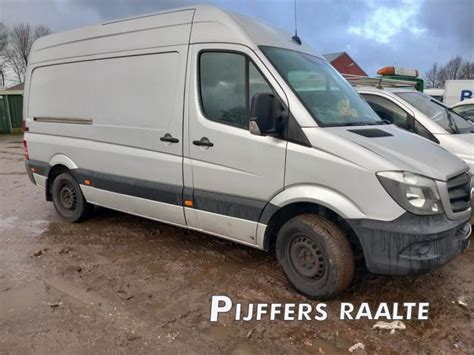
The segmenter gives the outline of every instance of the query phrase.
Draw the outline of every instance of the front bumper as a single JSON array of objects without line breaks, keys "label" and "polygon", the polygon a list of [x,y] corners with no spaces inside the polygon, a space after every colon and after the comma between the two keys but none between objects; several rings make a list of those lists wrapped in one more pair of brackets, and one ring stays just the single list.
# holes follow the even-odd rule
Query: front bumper
[{"label": "front bumper", "polygon": [[367,267],[370,272],[381,274],[398,275],[419,274],[428,272],[448,262],[467,248],[469,244],[469,238],[472,231],[470,223],[470,217],[457,221],[449,220],[445,215],[425,216],[416,216],[412,214],[406,213],[396,220],[388,222],[369,220],[352,220],[348,221],[358,236],[362,246]]}]

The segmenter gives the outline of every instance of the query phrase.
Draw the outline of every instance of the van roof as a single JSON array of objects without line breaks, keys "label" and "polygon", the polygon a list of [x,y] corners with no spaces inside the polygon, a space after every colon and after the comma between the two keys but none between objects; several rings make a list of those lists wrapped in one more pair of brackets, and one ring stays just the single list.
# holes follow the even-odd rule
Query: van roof
[{"label": "van roof", "polygon": [[[307,53],[321,57],[310,47],[305,43],[299,45],[292,40],[292,35],[260,21],[207,5],[185,7],[106,22],[69,31],[52,34],[39,39],[34,43],[31,53],[30,64],[66,58],[142,49],[148,45],[144,36],[138,37],[136,35],[150,33],[154,30],[164,30],[162,35],[154,36],[152,47],[201,43],[237,43],[256,49],[261,45],[280,47]],[[135,35],[134,40],[129,41],[122,39],[118,41],[117,35]],[[91,45],[85,46],[85,42],[91,41]],[[105,42],[109,48],[104,48]],[[188,35],[192,27],[191,36]]]}]

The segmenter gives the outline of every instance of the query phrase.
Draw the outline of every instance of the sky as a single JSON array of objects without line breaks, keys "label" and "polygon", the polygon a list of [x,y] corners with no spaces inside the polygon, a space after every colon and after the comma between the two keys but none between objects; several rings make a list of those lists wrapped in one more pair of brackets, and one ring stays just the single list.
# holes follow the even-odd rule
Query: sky
[{"label": "sky", "polygon": [[[392,65],[415,68],[424,74],[434,62],[443,64],[456,55],[460,55],[469,60],[474,60],[474,0],[297,0],[298,36],[320,53],[327,53],[345,51],[370,75],[374,75],[379,67]],[[57,32],[115,19],[187,5],[201,3],[211,4],[259,19],[292,33],[294,29],[294,4],[292,0],[102,0],[0,0],[0,21],[10,26],[22,22],[48,25],[53,31]]]}]

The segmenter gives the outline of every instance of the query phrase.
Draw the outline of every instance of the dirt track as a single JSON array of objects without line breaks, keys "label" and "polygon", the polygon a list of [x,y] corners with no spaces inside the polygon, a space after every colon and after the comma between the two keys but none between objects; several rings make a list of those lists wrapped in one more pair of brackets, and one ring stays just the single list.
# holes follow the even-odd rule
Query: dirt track
[{"label": "dirt track", "polygon": [[[30,183],[25,172],[22,153],[21,136],[0,136],[0,354],[111,352],[218,353],[250,354],[275,353],[345,353],[353,343],[363,342],[367,353],[413,352],[426,353],[474,353],[474,246],[452,262],[431,274],[417,277],[383,277],[360,272],[350,289],[336,299],[328,301],[329,319],[322,322],[260,321],[238,322],[225,315],[216,325],[209,322],[211,295],[226,295],[243,304],[262,302],[313,303],[290,288],[273,257],[262,252],[208,236],[104,209],[97,209],[94,218],[80,224],[68,224],[57,217],[52,204],[44,200],[43,191]],[[386,331],[371,329],[375,321],[339,321],[336,316],[340,302],[377,304],[381,302],[430,302],[429,321],[405,321],[407,328],[391,335]],[[457,303],[463,297],[467,307]]]}]

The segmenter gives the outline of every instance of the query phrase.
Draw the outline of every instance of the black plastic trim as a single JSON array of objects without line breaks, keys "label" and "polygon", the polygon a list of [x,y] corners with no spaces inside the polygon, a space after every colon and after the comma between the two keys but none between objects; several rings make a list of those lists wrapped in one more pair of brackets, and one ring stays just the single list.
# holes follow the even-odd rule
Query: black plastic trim
[{"label": "black plastic trim", "polygon": [[[269,210],[267,201],[260,200],[194,189],[190,187],[184,187],[176,185],[153,182],[151,181],[108,174],[85,169],[71,169],[71,173],[79,184],[84,184],[85,179],[90,180],[90,186],[98,189],[174,205],[183,206],[185,200],[189,200],[193,201],[193,208],[200,210],[242,219],[263,223],[267,223],[274,211],[274,209]],[[30,166],[34,166],[40,174],[47,177],[50,169],[50,165],[46,163],[35,161],[27,161],[27,170],[31,172]]]},{"label": "black plastic trim", "polygon": [[267,225],[270,221],[271,217],[278,211],[280,207],[277,206],[270,203],[268,203],[263,210],[259,220],[259,224],[260,223]]},{"label": "black plastic trim", "polygon": [[[397,275],[419,274],[428,272],[444,264],[466,249],[469,243],[469,217],[462,220],[450,220],[445,215],[419,216],[407,213],[392,221],[380,221],[365,219],[351,219],[347,220],[357,235],[361,243],[367,267],[369,271],[380,274]],[[417,253],[422,246],[427,252],[423,254]]]},{"label": "black plastic trim", "polygon": [[230,195],[198,190],[194,190],[194,206],[196,209],[248,220],[258,222],[263,209],[267,203],[266,201],[259,200],[239,197]]},{"label": "black plastic trim", "polygon": [[359,129],[349,130],[349,132],[360,135],[367,138],[374,138],[387,137],[394,136],[391,134],[383,130],[374,128],[371,128],[367,129]]},{"label": "black plastic trim", "polygon": [[25,160],[25,164],[27,169],[28,174],[32,173],[31,168],[35,168],[35,174],[42,175],[40,176],[48,177],[51,167],[48,163],[36,160]]}]

